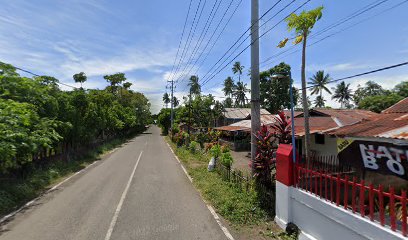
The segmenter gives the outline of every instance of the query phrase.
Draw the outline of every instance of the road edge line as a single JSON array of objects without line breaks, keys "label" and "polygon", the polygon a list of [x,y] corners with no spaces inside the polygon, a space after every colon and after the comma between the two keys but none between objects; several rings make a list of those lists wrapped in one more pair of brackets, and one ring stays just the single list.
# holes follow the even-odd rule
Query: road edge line
[{"label": "road edge line", "polygon": [[138,159],[134,167],[130,177],[124,190],[122,194],[119,202],[116,209],[114,214],[107,232],[104,239],[106,240],[110,240],[112,234],[118,218],[120,212],[123,204],[128,192],[132,181],[134,177],[135,173],[136,170],[140,160],[143,153],[143,151],[141,151],[139,155]]},{"label": "road edge line", "polygon": [[[196,189],[196,191],[198,191],[202,200],[208,209],[226,237],[230,240],[235,240],[229,231],[228,228],[223,225],[219,217],[212,206],[204,201],[204,200],[200,192]],[[186,170],[184,166],[181,162],[178,157],[173,150],[170,145],[167,141],[165,141],[170,150],[173,154],[176,160],[177,160],[181,167],[183,171],[192,184],[193,182],[193,180]]]},{"label": "road edge line", "polygon": [[40,199],[45,195],[55,190],[63,184],[67,182],[74,177],[83,172],[89,168],[93,165],[100,161],[101,160],[97,160],[88,165],[84,168],[66,178],[62,181],[57,184],[51,188],[45,191],[37,197],[31,200],[16,210],[8,214],[0,219],[0,224],[2,224],[8,220],[12,217],[13,217],[20,212],[30,206],[34,203]]}]

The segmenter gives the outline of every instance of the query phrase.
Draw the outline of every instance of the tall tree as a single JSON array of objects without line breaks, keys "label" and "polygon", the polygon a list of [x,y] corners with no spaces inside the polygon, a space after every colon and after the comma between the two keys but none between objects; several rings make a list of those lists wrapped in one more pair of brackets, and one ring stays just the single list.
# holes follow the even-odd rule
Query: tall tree
[{"label": "tall tree", "polygon": [[110,75],[105,75],[104,78],[106,81],[110,83],[110,88],[112,93],[115,93],[117,89],[118,85],[119,85],[123,82],[126,81],[126,78],[124,73],[118,73]]},{"label": "tall tree", "polygon": [[0,61],[0,76],[18,76],[20,75],[16,72],[16,68],[13,65],[5,63]]},{"label": "tall tree", "polygon": [[405,98],[401,96],[394,93],[391,94],[385,95],[379,95],[369,96],[363,99],[359,102],[358,108],[363,109],[364,109],[379,113],[384,110],[395,104],[401,100]]},{"label": "tall tree", "polygon": [[131,89],[130,88],[133,84],[130,82],[126,82],[123,84],[123,88],[127,90]]},{"label": "tall tree", "polygon": [[224,86],[223,91],[225,95],[225,96],[230,97],[232,96],[234,89],[235,85],[233,79],[231,77],[227,77],[224,81]]},{"label": "tall tree", "polygon": [[190,94],[193,95],[197,96],[201,94],[201,87],[199,83],[199,79],[198,76],[192,75],[189,80],[188,86],[190,87]]},{"label": "tall tree", "polygon": [[325,101],[326,101],[323,97],[319,95],[319,96],[316,97],[314,101],[315,107],[321,108],[325,107]]},{"label": "tall tree", "polygon": [[87,77],[84,72],[80,72],[80,73],[75,74],[74,73],[73,78],[76,83],[80,83],[81,87],[82,90],[82,85],[85,81],[86,83]]},{"label": "tall tree", "polygon": [[234,74],[238,74],[239,79],[238,82],[240,82],[240,78],[243,72],[244,66],[243,67],[239,61],[238,61],[234,63],[232,69],[232,70]]},{"label": "tall tree", "polygon": [[233,105],[233,101],[231,97],[227,97],[223,102],[224,109],[225,108],[231,108]]},{"label": "tall tree", "polygon": [[402,82],[395,86],[394,91],[397,94],[403,97],[408,97],[408,81],[403,81],[405,82]]},{"label": "tall tree", "polygon": [[168,107],[169,102],[170,104],[170,98],[168,93],[166,93],[168,92],[164,93],[163,97],[163,101],[165,104],[167,109]]},{"label": "tall tree", "polygon": [[346,84],[343,80],[342,82],[335,86],[337,87],[333,88],[334,92],[332,99],[334,99],[338,101],[341,105],[341,108],[347,107],[350,103],[351,98],[352,100],[353,93],[352,95],[352,91],[350,88],[350,84]]},{"label": "tall tree", "polygon": [[[282,62],[266,71],[260,72],[260,102],[261,106],[273,114],[277,114],[279,112],[284,109],[290,109],[291,105],[290,98],[290,79],[289,79],[291,68],[289,65]],[[298,92],[294,87],[294,105],[296,105],[298,100]],[[276,78],[272,75],[285,73],[289,77],[285,78]]]},{"label": "tall tree", "polygon": [[[309,112],[306,99],[307,99],[306,86],[306,73],[305,69],[306,65],[306,54],[307,38],[315,24],[322,16],[323,5],[315,9],[308,11],[304,11],[298,15],[294,13],[284,20],[287,22],[289,32],[290,31],[295,30],[296,38],[294,44],[298,44],[302,42],[302,62],[301,71],[302,91],[303,107],[305,123],[305,149],[306,159],[309,159],[310,153],[310,139],[309,116]],[[288,40],[287,38],[278,45],[280,47],[286,46],[285,45]]]},{"label": "tall tree", "polygon": [[173,106],[174,108],[178,106],[179,105],[179,101],[176,96],[173,96]]},{"label": "tall tree", "polygon": [[356,91],[354,92],[353,99],[356,105],[360,105],[358,104],[367,97],[374,96],[382,95],[386,95],[390,93],[389,91],[382,88],[382,86],[372,81],[367,81],[369,82],[366,82],[364,87],[358,85]]},{"label": "tall tree", "polygon": [[247,100],[246,93],[249,92],[249,89],[247,89],[247,84],[245,84],[242,82],[238,82],[236,86],[235,85],[234,95],[235,99],[235,103],[236,107],[246,107]]},{"label": "tall tree", "polygon": [[323,93],[323,91],[325,91],[330,94],[331,94],[331,92],[326,86],[329,82],[331,79],[330,75],[329,74],[325,74],[323,70],[321,70],[317,72],[310,78],[308,79],[311,80],[307,83],[310,85],[312,85],[310,91],[311,91],[311,95],[319,94],[320,98],[318,99],[323,99],[322,95]]}]

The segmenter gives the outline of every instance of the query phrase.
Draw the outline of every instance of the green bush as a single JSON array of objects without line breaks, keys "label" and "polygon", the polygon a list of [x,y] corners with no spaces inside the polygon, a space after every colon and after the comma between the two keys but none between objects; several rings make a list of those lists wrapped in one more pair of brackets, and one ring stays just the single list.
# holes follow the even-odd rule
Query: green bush
[{"label": "green bush", "polygon": [[222,153],[221,158],[221,164],[228,168],[231,168],[233,161],[233,159],[231,154],[229,151],[227,152]]},{"label": "green bush", "polygon": [[221,148],[219,144],[216,144],[212,146],[210,150],[211,156],[215,158],[218,158],[221,154]]},{"label": "green bush", "polygon": [[199,144],[199,143],[195,141],[191,141],[189,145],[189,150],[193,153],[195,153],[197,151]]}]

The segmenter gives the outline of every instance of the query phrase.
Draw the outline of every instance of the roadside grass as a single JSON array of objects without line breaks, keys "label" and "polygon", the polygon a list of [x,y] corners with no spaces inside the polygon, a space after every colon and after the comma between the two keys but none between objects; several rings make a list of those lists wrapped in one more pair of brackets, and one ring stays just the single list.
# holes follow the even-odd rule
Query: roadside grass
[{"label": "roadside grass", "polygon": [[90,150],[80,157],[73,158],[69,161],[65,161],[59,160],[52,162],[41,168],[32,169],[28,175],[24,178],[16,178],[0,179],[0,217],[5,215],[15,210],[23,205],[27,202],[39,196],[55,184],[61,181],[65,178],[84,168],[93,162],[101,158],[101,156],[124,143],[131,138],[130,136],[121,138],[114,139],[94,149]]},{"label": "roadside grass", "polygon": [[241,190],[232,183],[223,180],[220,174],[215,171],[211,172],[207,172],[207,165],[211,157],[207,154],[200,151],[193,153],[183,146],[179,148],[171,141],[169,137],[164,137],[170,145],[193,179],[193,184],[199,191],[205,200],[209,202],[223,218],[227,220],[236,231],[243,235],[242,239],[296,239],[290,237],[280,229],[276,225],[266,211],[262,209],[256,192],[253,188],[248,192]]}]

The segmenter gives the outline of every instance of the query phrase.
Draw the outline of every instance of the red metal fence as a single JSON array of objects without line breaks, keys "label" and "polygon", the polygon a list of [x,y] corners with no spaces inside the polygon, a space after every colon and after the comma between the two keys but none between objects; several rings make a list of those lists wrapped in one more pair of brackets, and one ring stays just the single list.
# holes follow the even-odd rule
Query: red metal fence
[{"label": "red metal fence", "polygon": [[407,236],[407,194],[405,190],[398,192],[391,186],[386,192],[382,185],[374,186],[371,184],[366,185],[364,180],[357,180],[356,177],[352,177],[345,173],[336,173],[334,174],[326,172],[308,169],[303,165],[295,165],[295,187],[302,189],[351,212],[357,214],[379,224],[390,228],[394,231],[402,232],[403,236]]}]

